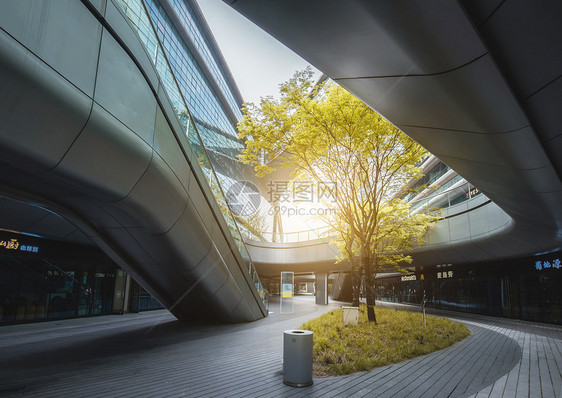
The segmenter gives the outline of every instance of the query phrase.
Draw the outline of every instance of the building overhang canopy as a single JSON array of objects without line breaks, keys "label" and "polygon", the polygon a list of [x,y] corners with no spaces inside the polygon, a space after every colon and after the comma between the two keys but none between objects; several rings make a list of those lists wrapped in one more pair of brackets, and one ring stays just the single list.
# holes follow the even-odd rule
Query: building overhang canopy
[{"label": "building overhang canopy", "polygon": [[[562,78],[562,54],[559,50],[559,40],[562,36],[562,5],[554,2],[540,3],[507,1],[413,2],[409,1],[369,2],[365,1],[313,0],[304,2],[295,0],[239,0],[226,2],[358,97],[432,152],[483,192],[514,220],[509,230],[492,238],[443,247],[431,261],[452,259],[481,260],[512,257],[556,249],[560,246],[562,227],[562,160],[558,154],[562,152]],[[479,255],[470,259],[470,251],[477,246]],[[459,256],[459,250],[467,254]]]}]

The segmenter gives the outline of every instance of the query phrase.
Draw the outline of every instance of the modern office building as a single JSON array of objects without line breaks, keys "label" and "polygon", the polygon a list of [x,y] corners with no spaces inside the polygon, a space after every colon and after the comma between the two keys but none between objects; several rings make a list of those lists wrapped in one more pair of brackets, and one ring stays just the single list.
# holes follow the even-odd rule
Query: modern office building
[{"label": "modern office building", "polygon": [[260,281],[246,250],[237,225],[227,205],[224,192],[239,179],[247,180],[252,173],[234,159],[242,145],[236,133],[242,99],[195,1],[150,0],[100,1],[67,0],[52,2],[20,1],[0,5],[0,84],[2,88],[0,140],[0,215],[1,243],[0,280],[0,321],[5,322],[100,314],[142,309],[162,303],[180,318],[204,317],[228,321],[250,321],[266,315]]},{"label": "modern office building", "polygon": [[[409,275],[402,275],[395,273],[381,274],[377,280],[376,295],[382,300],[396,302],[422,304],[432,307],[497,316],[503,316],[541,322],[562,323],[562,306],[561,297],[557,289],[560,283],[560,251],[545,254],[539,253],[532,256],[489,261],[433,264],[414,264]],[[442,224],[467,211],[477,211],[478,206],[490,201],[483,193],[433,155],[424,160],[424,177],[413,184],[420,185],[425,184],[436,188],[424,190],[410,199],[412,212],[416,212],[426,206],[441,209],[446,218],[437,228],[442,228]],[[485,222],[490,222],[486,214]],[[435,239],[435,233],[429,237]]]},{"label": "modern office building", "polygon": [[[251,180],[251,169],[233,161],[243,144],[236,136],[235,124],[240,117],[240,96],[195,0],[67,0],[39,2],[23,0],[0,4],[0,136],[1,320],[10,322],[123,311],[135,303],[126,297],[138,289],[128,283],[124,272],[179,318],[205,317],[227,322],[251,321],[267,316],[258,269],[265,275],[285,270],[316,273],[317,290],[326,295],[328,273],[340,271],[328,241],[311,238],[309,231],[285,242],[260,242],[238,225],[224,195],[237,181]],[[403,281],[399,275],[379,279],[380,298],[418,303],[424,298],[437,307],[561,323],[560,266],[562,171],[558,155],[560,147],[560,75],[562,60],[559,50],[561,5],[547,1],[539,7],[521,1],[425,3],[402,2],[239,0],[231,4],[438,156],[426,159],[427,179],[440,185],[439,191],[425,192],[411,199],[414,209],[427,204],[442,207],[444,218],[413,255],[415,267]]]}]

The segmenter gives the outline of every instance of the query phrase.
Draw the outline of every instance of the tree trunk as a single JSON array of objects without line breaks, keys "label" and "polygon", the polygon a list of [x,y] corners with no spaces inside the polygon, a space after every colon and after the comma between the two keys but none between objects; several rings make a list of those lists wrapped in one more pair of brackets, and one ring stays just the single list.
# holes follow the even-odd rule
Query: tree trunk
[{"label": "tree trunk", "polygon": [[365,271],[366,296],[367,308],[368,321],[377,324],[376,317],[374,310],[375,300],[373,271],[371,266],[370,261],[368,256],[362,256],[361,260]]},{"label": "tree trunk", "polygon": [[359,302],[360,286],[361,278],[358,271],[355,267],[352,267],[351,275],[352,281],[352,306],[355,307],[359,307]]},{"label": "tree trunk", "polygon": [[368,313],[369,321],[374,322],[376,325],[377,323],[376,315],[375,311],[376,303],[375,298],[376,300],[375,289],[375,283],[374,274],[371,274],[370,279],[371,281],[369,285],[369,291],[367,295],[367,299]]}]

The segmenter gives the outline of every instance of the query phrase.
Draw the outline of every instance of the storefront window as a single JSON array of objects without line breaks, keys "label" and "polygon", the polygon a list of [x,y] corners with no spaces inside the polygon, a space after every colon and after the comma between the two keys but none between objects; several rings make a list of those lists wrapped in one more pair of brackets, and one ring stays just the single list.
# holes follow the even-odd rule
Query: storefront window
[{"label": "storefront window", "polygon": [[[496,316],[510,317],[533,321],[562,324],[562,300],[559,289],[562,284],[562,253],[499,262],[459,265],[446,264],[427,267],[417,273],[417,281],[404,281],[398,276],[377,279],[377,298],[381,300],[415,304],[419,304],[425,294],[426,306]],[[420,278],[423,273],[424,281]]]},{"label": "storefront window", "polygon": [[52,241],[20,235],[9,235],[1,234],[0,242],[18,241],[18,249],[7,249],[5,245],[0,246],[0,323],[13,323],[37,320],[63,318],[92,315],[111,314],[115,285],[116,265],[98,249],[94,247]]}]

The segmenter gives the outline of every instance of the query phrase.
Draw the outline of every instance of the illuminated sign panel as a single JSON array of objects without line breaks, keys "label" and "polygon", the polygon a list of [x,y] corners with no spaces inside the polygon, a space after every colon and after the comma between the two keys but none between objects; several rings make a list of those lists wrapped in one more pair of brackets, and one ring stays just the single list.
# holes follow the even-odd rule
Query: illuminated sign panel
[{"label": "illuminated sign panel", "polygon": [[466,193],[466,198],[470,198],[475,196],[479,194],[480,194],[480,192],[478,188],[471,186],[469,190],[470,191]]},{"label": "illuminated sign panel", "polygon": [[[446,271],[440,271],[436,273],[437,280],[438,279],[444,279],[453,278],[454,273],[453,270],[448,270]],[[446,264],[437,264],[436,267],[439,268],[448,268],[452,267],[452,264],[450,263]]]},{"label": "illuminated sign panel", "polygon": [[437,279],[441,279],[452,278],[453,276],[453,271],[451,270],[449,271],[437,272]]},{"label": "illuminated sign panel", "polygon": [[11,239],[8,241],[9,240],[3,241],[5,240],[0,241],[0,246],[4,247],[5,249],[12,250],[17,250],[19,246],[17,239]]},{"label": "illuminated sign panel", "polygon": [[18,239],[12,238],[13,239],[5,240],[1,240],[0,243],[0,247],[7,250],[17,250],[21,251],[28,252],[38,253],[39,249],[39,247],[37,246],[24,244],[20,244],[20,242],[18,242]]},{"label": "illuminated sign panel", "polygon": [[294,272],[281,272],[281,280],[280,278],[281,285],[281,289],[280,314],[294,314],[294,305],[293,301],[294,293]]},{"label": "illuminated sign panel", "polygon": [[561,260],[557,258],[551,261],[546,260],[540,261],[535,261],[534,266],[537,271],[540,271],[548,269],[560,269],[562,266]]},{"label": "illuminated sign panel", "polygon": [[291,284],[283,284],[282,289],[282,297],[285,298],[292,298],[293,296],[293,285]]}]

